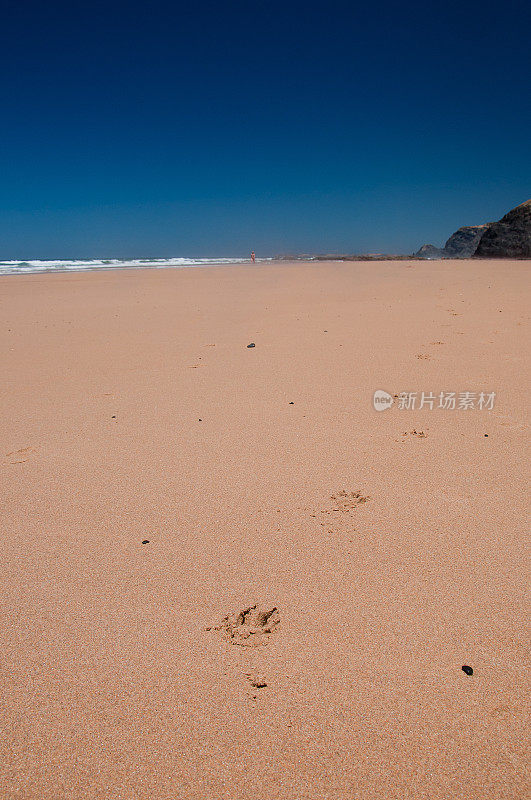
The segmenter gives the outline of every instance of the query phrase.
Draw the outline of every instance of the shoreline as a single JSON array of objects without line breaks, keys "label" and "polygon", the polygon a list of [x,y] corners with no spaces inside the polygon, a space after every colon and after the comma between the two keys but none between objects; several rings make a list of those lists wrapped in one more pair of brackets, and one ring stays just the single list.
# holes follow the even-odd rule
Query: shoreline
[{"label": "shoreline", "polygon": [[[148,260],[139,264],[127,263],[121,265],[117,263],[111,264],[92,264],[90,260],[86,261],[86,266],[55,266],[45,267],[31,266],[29,262],[14,262],[12,267],[5,267],[9,262],[0,262],[0,276],[59,273],[102,272],[113,270],[118,271],[142,269],[146,270],[169,269],[201,268],[212,266],[231,266],[240,264],[252,266],[251,261],[240,259],[229,260],[220,258],[219,260],[213,259],[203,260],[197,259],[197,263],[169,264],[157,264]],[[256,263],[269,263],[274,259],[258,259]],[[83,264],[83,260],[71,260],[70,264]],[[53,260],[49,263],[57,264],[64,260]],[[194,259],[188,259],[191,263]],[[63,262],[68,263],[66,258]],[[28,266],[21,266],[27,264]]]},{"label": "shoreline", "polygon": [[155,270],[208,269],[212,267],[232,267],[239,266],[252,268],[279,265],[292,265],[307,266],[315,264],[362,263],[378,264],[411,262],[429,264],[462,263],[477,263],[495,261],[504,262],[528,262],[527,258],[493,259],[481,257],[465,258],[424,258],[413,255],[409,256],[391,256],[387,257],[359,256],[339,256],[317,255],[310,257],[293,258],[287,257],[276,257],[257,259],[255,263],[243,259],[217,260],[211,259],[209,263],[167,264],[161,265],[147,262],[139,264],[85,266],[38,268],[29,269],[13,267],[10,271],[3,271],[0,262],[0,278],[19,275],[70,274],[93,272]]}]

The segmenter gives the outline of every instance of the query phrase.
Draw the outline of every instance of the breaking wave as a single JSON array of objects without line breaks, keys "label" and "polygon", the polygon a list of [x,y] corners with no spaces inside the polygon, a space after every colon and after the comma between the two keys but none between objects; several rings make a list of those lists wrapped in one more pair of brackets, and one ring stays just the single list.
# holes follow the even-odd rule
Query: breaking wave
[{"label": "breaking wave", "polygon": [[[172,268],[195,267],[235,264],[250,263],[250,258],[190,258],[178,257],[176,258],[129,259],[97,259],[85,260],[81,259],[69,260],[56,260],[0,261],[0,274],[16,274],[92,270],[127,269],[142,268]],[[257,259],[257,261],[267,261],[271,259]]]}]

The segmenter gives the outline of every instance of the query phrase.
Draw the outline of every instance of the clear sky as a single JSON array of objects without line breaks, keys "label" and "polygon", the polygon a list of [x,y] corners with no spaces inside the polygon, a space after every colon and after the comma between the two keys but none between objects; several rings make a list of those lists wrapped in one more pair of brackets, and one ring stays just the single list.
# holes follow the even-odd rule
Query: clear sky
[{"label": "clear sky", "polygon": [[148,2],[14,0],[4,6],[0,23],[1,62],[0,133],[0,259],[246,255],[253,247],[259,255],[313,252],[411,252],[425,242],[440,244],[459,226],[493,220],[531,196],[530,3],[524,0],[419,2],[306,2],[247,0]]}]

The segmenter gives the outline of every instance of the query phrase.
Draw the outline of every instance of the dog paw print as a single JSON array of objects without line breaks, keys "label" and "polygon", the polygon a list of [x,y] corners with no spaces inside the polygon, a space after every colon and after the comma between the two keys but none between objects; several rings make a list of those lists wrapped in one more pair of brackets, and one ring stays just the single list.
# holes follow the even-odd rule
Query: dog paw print
[{"label": "dog paw print", "polygon": [[423,431],[418,431],[415,429],[411,430],[413,431],[406,431],[402,433],[402,442],[405,442],[407,438],[413,436],[417,438],[427,438],[427,433]]},{"label": "dog paw print", "polygon": [[238,613],[225,616],[219,625],[207,627],[206,630],[222,631],[230,644],[239,646],[250,647],[264,645],[268,643],[270,636],[280,623],[280,616],[277,607],[265,608],[255,604],[244,609]]},{"label": "dog paw print", "polygon": [[329,498],[334,501],[336,506],[333,510],[345,513],[355,510],[358,506],[363,504],[370,500],[370,496],[364,496],[360,491],[350,492],[343,490],[334,495]]},{"label": "dog paw print", "polygon": [[34,448],[30,447],[25,447],[27,448],[22,448],[15,451],[12,451],[6,454],[6,459],[9,459],[9,463],[14,464],[18,464],[25,463],[32,452],[34,452]]}]

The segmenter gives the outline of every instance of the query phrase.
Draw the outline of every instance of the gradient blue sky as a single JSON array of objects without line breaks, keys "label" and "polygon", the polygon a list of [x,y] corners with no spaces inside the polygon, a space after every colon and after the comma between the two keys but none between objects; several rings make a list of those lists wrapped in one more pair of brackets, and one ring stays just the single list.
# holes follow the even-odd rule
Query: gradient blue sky
[{"label": "gradient blue sky", "polygon": [[246,255],[252,247],[260,255],[293,252],[411,252],[427,241],[440,245],[457,226],[496,219],[531,195],[529,77],[530,3],[517,0],[502,3],[474,2],[301,2],[252,0],[186,4],[159,2],[48,2],[28,0],[5,7],[1,18],[0,259]]}]

